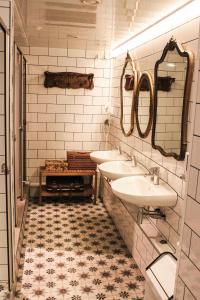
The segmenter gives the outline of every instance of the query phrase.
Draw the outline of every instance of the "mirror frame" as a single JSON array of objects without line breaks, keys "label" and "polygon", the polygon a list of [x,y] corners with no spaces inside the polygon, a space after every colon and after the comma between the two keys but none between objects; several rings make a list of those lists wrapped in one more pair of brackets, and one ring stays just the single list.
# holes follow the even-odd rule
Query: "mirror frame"
[{"label": "mirror frame", "polygon": [[[141,138],[145,138],[148,136],[151,129],[153,118],[153,113],[154,99],[154,95],[153,80],[151,75],[149,72],[145,72],[141,74],[137,87],[136,91],[135,102],[136,121],[136,124],[139,135]],[[148,81],[149,85],[150,98],[149,115],[149,120],[145,132],[142,132],[140,127],[139,120],[138,112],[139,98],[140,88],[144,79],[145,79]]]},{"label": "mirror frame", "polygon": [[[184,49],[180,43],[179,43],[172,37],[165,47],[162,54],[161,58],[156,62],[154,70],[155,85],[154,98],[154,111],[153,118],[152,141],[152,147],[160,152],[163,156],[168,157],[173,157],[177,160],[184,160],[187,147],[187,126],[188,116],[189,102],[192,83],[192,79],[194,67],[194,57],[192,52]],[[159,65],[163,62],[168,52],[169,51],[173,51],[175,48],[181,57],[187,57],[187,67],[185,81],[183,99],[182,117],[181,124],[181,130],[180,149],[180,153],[178,154],[174,152],[167,152],[160,146],[155,143],[156,126],[157,114],[157,110],[158,98],[156,86],[158,70]]]},{"label": "mirror frame", "polygon": [[[135,92],[136,90],[138,77],[134,62],[133,61],[128,51],[127,54],[123,68],[120,80],[120,126],[123,134],[127,137],[131,135],[134,129],[134,116],[135,96]],[[123,113],[124,109],[123,111],[123,80],[126,69],[126,67],[129,62],[131,64],[134,76],[134,86],[133,91],[129,91],[132,92],[132,102],[131,109],[130,124],[130,128],[128,132],[125,132],[123,121],[124,116]]]}]

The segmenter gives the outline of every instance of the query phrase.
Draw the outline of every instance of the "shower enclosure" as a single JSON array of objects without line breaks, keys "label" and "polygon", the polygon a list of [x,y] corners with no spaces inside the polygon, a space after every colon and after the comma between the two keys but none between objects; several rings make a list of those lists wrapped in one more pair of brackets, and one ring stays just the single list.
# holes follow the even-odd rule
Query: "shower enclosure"
[{"label": "shower enclosure", "polygon": [[26,185],[26,60],[22,54],[19,48],[15,44],[14,67],[14,126],[14,137],[15,149],[14,153],[15,169],[15,192],[16,214],[16,227],[18,228],[16,231],[16,235],[18,235],[20,231],[26,199],[24,197]]},{"label": "shower enclosure", "polygon": [[13,240],[13,222],[14,208],[11,201],[11,158],[11,142],[10,135],[11,131],[10,120],[10,40],[9,33],[0,16],[0,287],[1,287],[0,291],[5,295],[7,291],[11,290],[14,279],[14,274],[13,269],[14,263]]}]

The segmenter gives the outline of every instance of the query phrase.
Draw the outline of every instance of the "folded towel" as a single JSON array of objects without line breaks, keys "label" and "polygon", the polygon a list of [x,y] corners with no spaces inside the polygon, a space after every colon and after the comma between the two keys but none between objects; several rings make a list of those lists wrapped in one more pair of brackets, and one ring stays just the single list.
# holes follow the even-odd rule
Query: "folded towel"
[{"label": "folded towel", "polygon": [[88,169],[88,170],[92,169],[96,169],[96,163],[92,162],[86,162],[75,161],[71,162],[68,162],[68,169]]},{"label": "folded towel", "polygon": [[82,160],[86,159],[90,159],[90,152],[85,152],[71,151],[67,151],[67,159],[68,161],[72,159],[82,159],[80,160],[84,159]]},{"label": "folded towel", "polygon": [[92,163],[94,162],[90,159],[83,159],[75,158],[71,159],[72,158],[68,159],[68,162],[80,162],[81,163],[82,162],[84,163],[89,162],[87,163]]},{"label": "folded towel", "polygon": [[76,165],[74,164],[80,165],[78,164],[87,165],[95,165],[96,163],[92,161],[88,161],[82,160],[83,161],[79,160],[71,160],[73,161],[69,161],[68,164],[73,164]]},{"label": "folded towel", "polygon": [[45,167],[47,171],[58,172],[62,172],[63,170],[67,168],[67,162],[63,160],[45,160]]},{"label": "folded towel", "polygon": [[67,153],[68,169],[71,170],[95,170],[96,168],[96,163],[93,162],[90,158],[90,152],[84,152],[72,151],[68,151]]},{"label": "folded towel", "polygon": [[67,169],[72,170],[96,170],[96,167],[92,166],[72,166],[74,165],[68,167],[70,168]]},{"label": "folded towel", "polygon": [[96,167],[79,167],[71,166],[67,169],[72,170],[89,170],[87,171],[92,170],[96,170]]}]

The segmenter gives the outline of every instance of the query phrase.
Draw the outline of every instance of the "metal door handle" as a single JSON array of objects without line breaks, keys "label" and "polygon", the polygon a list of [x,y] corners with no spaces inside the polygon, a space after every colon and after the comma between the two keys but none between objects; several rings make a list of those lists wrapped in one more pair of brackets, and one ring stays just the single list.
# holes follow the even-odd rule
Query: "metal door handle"
[{"label": "metal door handle", "polygon": [[6,172],[6,165],[7,164],[3,163],[1,165],[1,173],[5,174]]},{"label": "metal door handle", "polygon": [[10,174],[10,169],[7,168],[6,163],[2,163],[1,166],[1,173],[3,174],[7,174],[5,175]]}]

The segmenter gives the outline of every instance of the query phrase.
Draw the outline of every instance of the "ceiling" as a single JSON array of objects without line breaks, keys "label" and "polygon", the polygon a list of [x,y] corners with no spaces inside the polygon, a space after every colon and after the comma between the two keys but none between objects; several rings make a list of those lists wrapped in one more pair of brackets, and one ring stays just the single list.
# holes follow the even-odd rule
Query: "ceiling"
[{"label": "ceiling", "polygon": [[191,2],[191,0],[115,0],[115,9],[114,30],[113,47],[125,40],[138,33],[142,31],[149,26],[165,17],[166,16],[187,3]]},{"label": "ceiling", "polygon": [[143,30],[147,27],[191,0],[169,0],[165,1],[161,0],[102,0],[99,5],[85,5],[79,0],[15,0],[15,39],[19,46],[31,45],[32,46],[45,46],[65,48],[66,46],[77,48],[87,47],[89,49],[95,49],[110,48],[111,46],[119,44],[123,40]]}]

